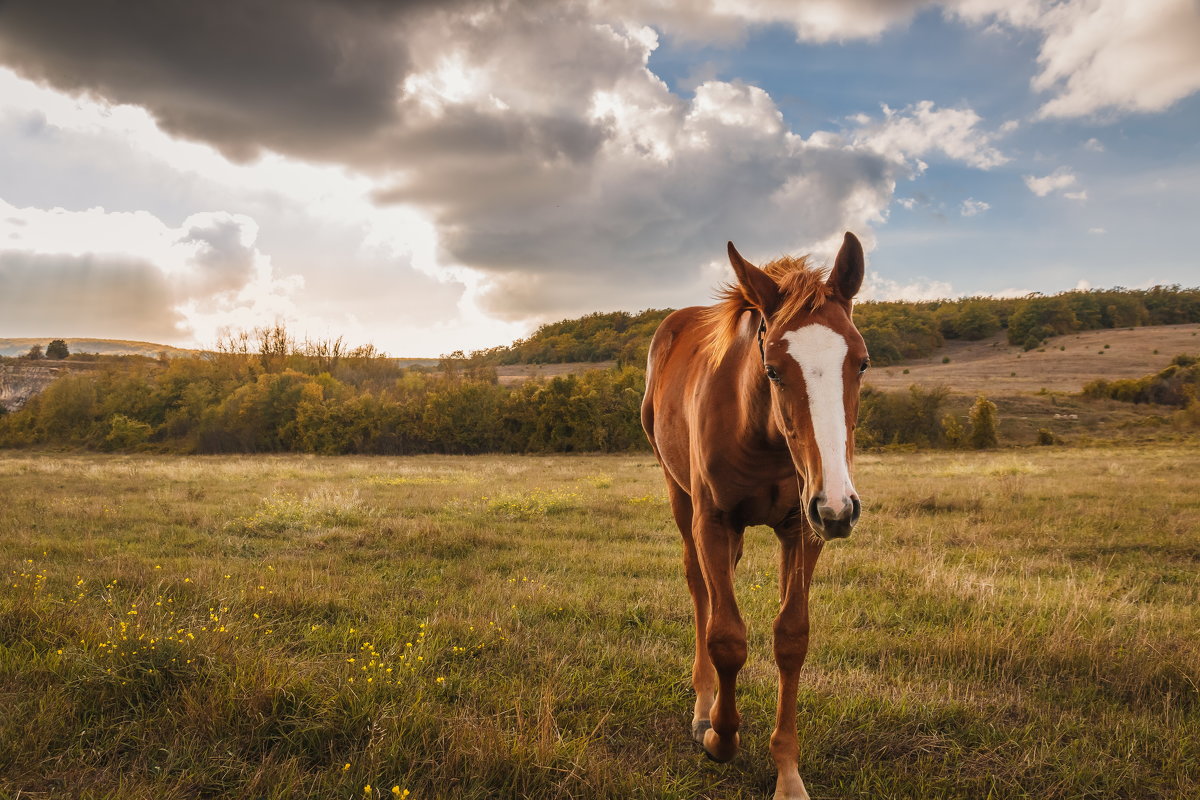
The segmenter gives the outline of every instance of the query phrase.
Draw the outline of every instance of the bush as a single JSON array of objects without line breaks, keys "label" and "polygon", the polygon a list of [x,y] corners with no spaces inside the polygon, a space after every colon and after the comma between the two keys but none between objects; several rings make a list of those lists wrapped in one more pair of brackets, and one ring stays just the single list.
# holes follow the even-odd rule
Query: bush
[{"label": "bush", "polygon": [[1099,399],[1112,399],[1132,403],[1152,403],[1182,407],[1188,403],[1192,394],[1200,385],[1200,359],[1184,354],[1175,357],[1169,365],[1161,371],[1141,378],[1109,380],[1097,379],[1085,385],[1082,392],[1087,397]]},{"label": "bush", "polygon": [[858,441],[865,446],[877,446],[907,444],[927,447],[939,445],[943,441],[942,406],[949,393],[947,388],[939,386],[926,389],[914,384],[905,392],[887,392],[868,387],[863,390],[860,405]]},{"label": "bush", "polygon": [[149,440],[153,429],[149,424],[132,419],[122,414],[114,414],[109,421],[109,429],[104,438],[105,449],[124,450],[135,448]]},{"label": "bush", "polygon": [[986,449],[998,446],[997,425],[997,406],[980,394],[969,412],[970,428],[969,442],[974,449]]},{"label": "bush", "polygon": [[961,446],[964,442],[966,435],[966,430],[955,414],[947,414],[942,420],[942,431],[944,440],[949,447],[956,448]]}]

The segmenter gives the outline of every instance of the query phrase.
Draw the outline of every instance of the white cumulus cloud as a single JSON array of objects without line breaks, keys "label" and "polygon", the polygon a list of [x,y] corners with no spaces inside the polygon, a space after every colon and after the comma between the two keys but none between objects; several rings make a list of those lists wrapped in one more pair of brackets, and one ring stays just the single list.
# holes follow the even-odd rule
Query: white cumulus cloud
[{"label": "white cumulus cloud", "polygon": [[883,105],[883,119],[864,122],[853,134],[856,143],[893,160],[912,164],[917,172],[924,169],[923,158],[937,155],[984,170],[1006,163],[1009,159],[994,146],[995,135],[981,128],[982,118],[970,108],[937,108],[932,101],[925,100],[900,110]]},{"label": "white cumulus cloud", "polygon": [[1077,179],[1075,175],[1068,169],[1061,166],[1049,175],[1041,177],[1036,177],[1032,175],[1027,175],[1023,178],[1026,185],[1034,194],[1040,197],[1044,197],[1055,191],[1060,191],[1075,184]]},{"label": "white cumulus cloud", "polygon": [[905,284],[868,271],[858,298],[864,300],[884,301],[889,300],[921,301],[951,298],[958,296],[949,282],[921,278]]},{"label": "white cumulus cloud", "polygon": [[975,200],[971,197],[963,201],[960,210],[961,215],[965,217],[975,216],[984,212],[991,208],[990,204],[984,201]]},{"label": "white cumulus cloud", "polygon": [[1080,117],[1107,111],[1132,112],[1158,112],[1200,89],[1200,6],[1193,0],[1075,0],[1049,7],[1036,23],[1046,36],[1038,60],[1042,70],[1033,80],[1034,89],[1054,94],[1040,109],[1042,117]]}]

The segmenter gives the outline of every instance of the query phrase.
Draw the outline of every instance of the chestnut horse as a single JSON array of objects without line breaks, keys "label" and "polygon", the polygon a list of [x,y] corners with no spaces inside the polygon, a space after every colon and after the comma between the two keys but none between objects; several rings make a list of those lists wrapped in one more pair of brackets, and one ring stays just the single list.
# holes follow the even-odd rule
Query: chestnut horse
[{"label": "chestnut horse", "polygon": [[658,328],[650,347],[641,422],[665,473],[672,513],[682,535],[686,576],[695,611],[696,647],[692,676],[696,699],[691,733],[715,761],[729,761],[738,750],[740,718],[735,703],[736,676],[747,658],[746,629],[735,600],[733,574],[742,553],[744,529],[751,524],[772,526],[781,544],[781,609],[774,622],[774,653],[779,671],[777,720],[769,745],[778,772],[775,800],[809,797],[798,772],[797,686],[809,639],[808,596],[812,572],[825,541],[848,536],[858,519],[861,506],[850,476],[861,376],[869,364],[865,344],[851,319],[851,305],[864,276],[864,253],[857,238],[848,232],[828,278],[801,259],[785,257],[759,268],[744,260],[730,242],[727,250],[738,282],[725,287],[716,306],[675,310]]}]

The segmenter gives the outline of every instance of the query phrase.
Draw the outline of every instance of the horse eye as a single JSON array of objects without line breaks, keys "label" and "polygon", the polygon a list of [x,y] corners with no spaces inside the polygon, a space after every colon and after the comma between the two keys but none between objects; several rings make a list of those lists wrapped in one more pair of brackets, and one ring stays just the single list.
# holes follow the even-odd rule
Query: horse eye
[{"label": "horse eye", "polygon": [[780,376],[776,370],[773,366],[768,365],[766,368],[766,374],[769,379],[777,384],[780,380]]},{"label": "horse eye", "polygon": [[869,359],[863,359],[860,368],[860,374],[866,371],[870,365]]}]

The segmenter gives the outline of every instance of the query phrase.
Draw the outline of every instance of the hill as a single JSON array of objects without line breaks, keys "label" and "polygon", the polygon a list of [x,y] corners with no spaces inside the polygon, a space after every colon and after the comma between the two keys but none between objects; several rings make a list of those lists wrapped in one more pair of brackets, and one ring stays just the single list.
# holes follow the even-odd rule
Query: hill
[{"label": "hill", "polygon": [[1138,378],[1165,367],[1176,354],[1200,352],[1200,324],[1188,324],[1088,331],[1050,338],[1044,347],[1028,351],[1008,343],[1002,333],[979,341],[949,341],[933,355],[872,369],[867,375],[867,383],[881,389],[902,389],[912,384],[943,385],[957,393],[1009,396],[1042,391],[1078,393],[1088,381],[1096,379]]},{"label": "hill", "polygon": [[[169,356],[192,355],[198,351],[161,344],[141,341],[91,338],[63,338],[71,353],[91,353],[103,355],[142,355],[156,357],[161,353],[165,353]],[[54,337],[37,338],[33,337],[0,337],[0,356],[18,356],[26,354],[33,345],[40,345],[44,348]]]}]

